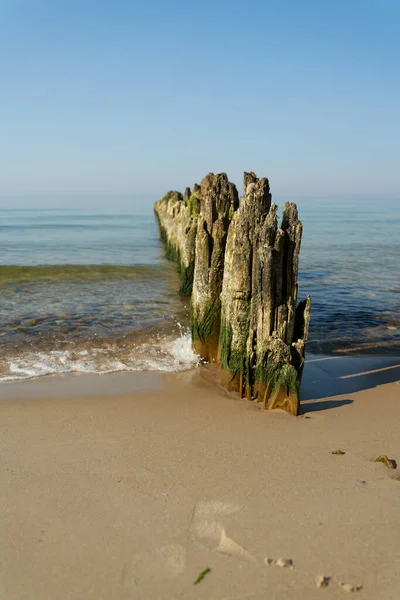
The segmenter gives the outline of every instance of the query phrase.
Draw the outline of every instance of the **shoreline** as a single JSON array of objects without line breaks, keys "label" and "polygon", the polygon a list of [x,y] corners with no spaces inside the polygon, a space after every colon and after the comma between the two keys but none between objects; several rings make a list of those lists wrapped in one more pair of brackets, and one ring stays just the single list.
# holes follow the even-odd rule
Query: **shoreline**
[{"label": "shoreline", "polygon": [[[93,396],[123,395],[133,393],[141,393],[158,392],[168,386],[189,384],[204,379],[214,383],[218,389],[219,385],[213,365],[199,365],[190,369],[172,372],[162,371],[119,371],[105,374],[77,372],[45,375],[22,380],[0,382],[0,401],[19,398]],[[308,353],[306,358],[300,394],[301,402],[360,391],[400,380],[400,356],[392,355],[363,355],[359,356],[314,354]],[[235,397],[234,393],[228,395]]]}]

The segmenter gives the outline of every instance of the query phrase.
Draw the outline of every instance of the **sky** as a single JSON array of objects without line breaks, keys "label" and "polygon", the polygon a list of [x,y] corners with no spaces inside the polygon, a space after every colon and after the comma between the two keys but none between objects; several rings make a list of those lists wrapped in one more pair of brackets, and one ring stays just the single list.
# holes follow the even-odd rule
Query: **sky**
[{"label": "sky", "polygon": [[182,190],[210,172],[225,172],[240,187],[245,169],[269,177],[274,197],[400,196],[400,2],[396,0],[211,0],[29,0],[0,0],[0,208],[74,205],[88,207],[114,197],[115,202],[129,202],[131,198],[157,198],[170,189]]}]

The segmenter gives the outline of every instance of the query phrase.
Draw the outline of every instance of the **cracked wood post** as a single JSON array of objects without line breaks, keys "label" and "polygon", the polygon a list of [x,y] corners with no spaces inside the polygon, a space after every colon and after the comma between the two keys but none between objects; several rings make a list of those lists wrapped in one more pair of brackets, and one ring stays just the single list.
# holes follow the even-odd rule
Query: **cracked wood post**
[{"label": "cracked wood post", "polygon": [[200,198],[200,214],[197,227],[195,253],[196,258],[195,263],[191,304],[191,325],[193,348],[203,360],[212,361],[218,358],[221,317],[221,294],[224,269],[226,240],[231,219],[239,204],[238,194],[235,185],[229,182],[225,173],[215,175],[211,172],[201,181]]},{"label": "cracked wood post", "polygon": [[248,398],[259,398],[267,409],[281,408],[293,414],[299,414],[299,393],[310,314],[310,297],[296,308],[297,294],[298,261],[302,231],[302,225],[298,218],[296,205],[285,203],[281,227],[279,227],[276,214],[277,206],[271,203],[268,179],[259,179],[252,173],[244,173],[244,195],[230,225],[226,248],[225,265],[221,303],[220,361],[222,369],[222,381],[229,387],[237,390]]}]

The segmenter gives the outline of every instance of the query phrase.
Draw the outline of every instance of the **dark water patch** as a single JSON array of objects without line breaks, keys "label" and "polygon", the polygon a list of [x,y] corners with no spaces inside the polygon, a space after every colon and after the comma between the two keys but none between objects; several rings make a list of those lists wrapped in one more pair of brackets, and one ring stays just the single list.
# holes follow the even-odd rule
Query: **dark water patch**
[{"label": "dark water patch", "polygon": [[134,279],[139,280],[155,280],[162,275],[165,276],[165,265],[137,265],[131,266],[102,264],[104,265],[73,265],[63,264],[61,265],[45,265],[29,266],[7,265],[0,266],[0,286],[10,283],[18,283],[46,281],[47,282],[68,280],[73,281],[97,281],[120,280]]}]

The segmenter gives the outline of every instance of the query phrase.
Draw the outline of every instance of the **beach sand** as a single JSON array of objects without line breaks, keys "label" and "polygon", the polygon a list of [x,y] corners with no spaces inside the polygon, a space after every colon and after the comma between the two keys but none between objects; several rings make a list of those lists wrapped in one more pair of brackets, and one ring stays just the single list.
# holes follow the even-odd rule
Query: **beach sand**
[{"label": "beach sand", "polygon": [[[165,376],[153,374],[121,374],[106,376],[65,376],[0,386],[1,467],[0,478],[0,598],[7,600],[123,600],[127,599],[290,600],[335,599],[348,595],[338,582],[364,586],[352,595],[363,600],[397,600],[400,596],[400,480],[400,468],[391,469],[373,460],[382,453],[400,462],[400,357],[333,358],[309,357],[304,378],[302,416],[295,418],[281,412],[260,411],[259,405],[234,397],[215,385],[211,369]],[[265,559],[291,558],[294,569],[265,564]],[[333,578],[326,589],[317,589],[315,579],[322,575]],[[197,585],[193,583],[206,568],[211,569]],[[339,448],[346,454],[331,454]]]}]

